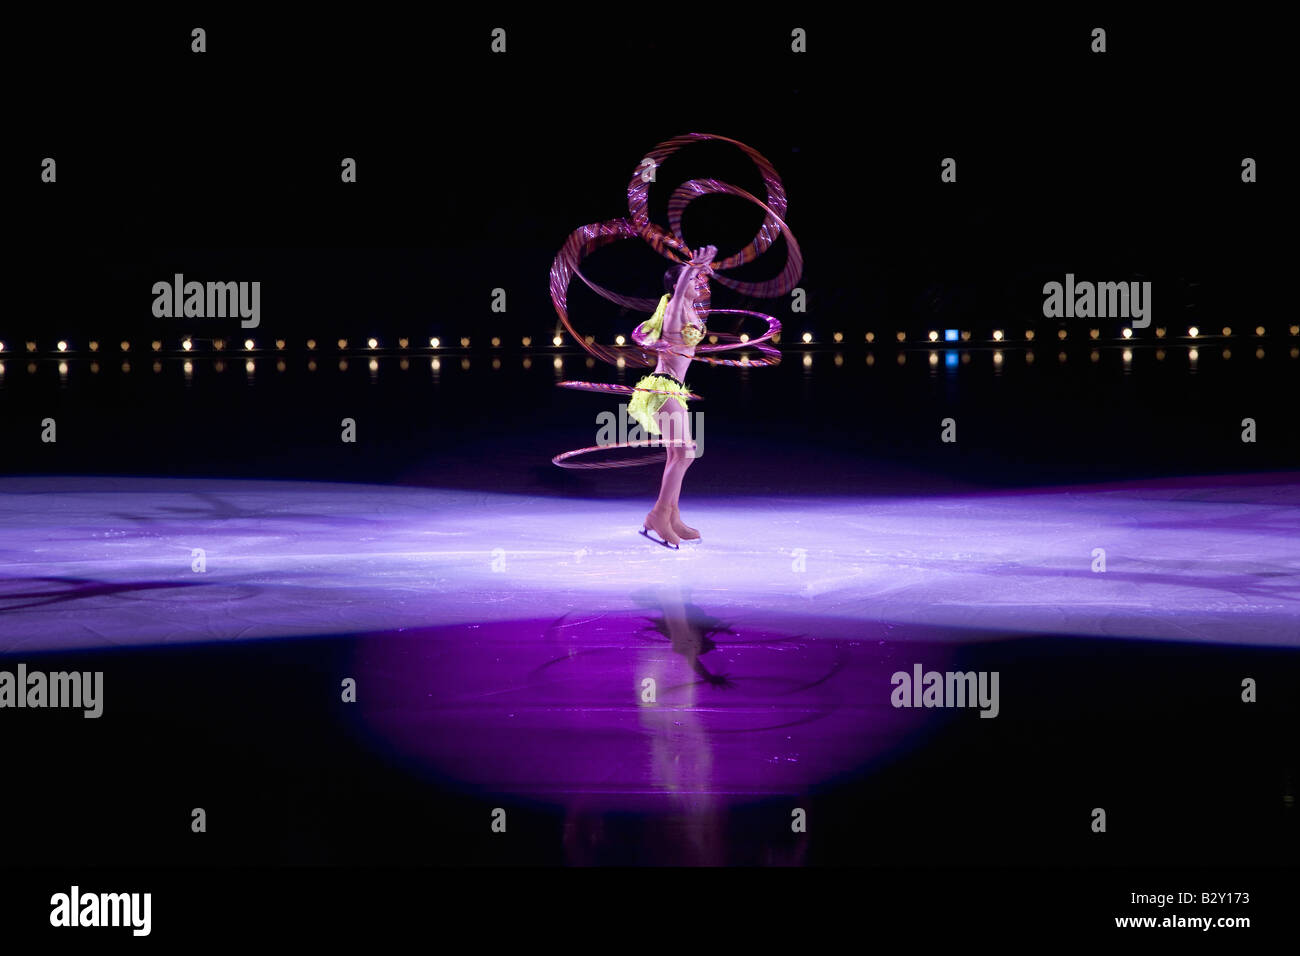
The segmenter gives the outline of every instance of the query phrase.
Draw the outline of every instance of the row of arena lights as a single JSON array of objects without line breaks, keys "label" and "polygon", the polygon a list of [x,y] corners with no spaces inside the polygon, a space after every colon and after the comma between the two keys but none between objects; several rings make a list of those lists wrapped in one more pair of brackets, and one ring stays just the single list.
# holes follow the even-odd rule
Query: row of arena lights
[{"label": "row of arena lights", "polygon": [[[928,351],[928,362],[933,367],[942,363],[949,369],[971,363],[970,351],[948,349],[942,357],[937,349]],[[992,352],[993,367],[997,370],[1004,366],[1005,356],[1000,348]],[[1187,349],[1187,358],[1194,367],[1201,352],[1195,345]],[[187,357],[182,366],[187,379],[194,374],[194,362]],[[256,371],[257,363],[253,357],[244,359],[245,370],[251,375]],[[565,367],[565,359],[557,354],[551,361],[558,374]],[[435,374],[442,369],[442,360],[435,356],[430,358],[430,368]],[[1036,362],[1035,349],[1031,347],[1024,352],[1024,360],[1028,365]],[[1134,352],[1126,347],[1121,356],[1126,367],[1133,361]],[[379,358],[371,357],[368,362],[369,371],[376,374],[380,368]],[[213,366],[217,372],[225,372],[226,362],[220,358],[213,358]],[[68,361],[59,361],[58,374],[65,378],[69,372]],[[471,358],[462,355],[459,364],[462,371],[471,369]],[[801,364],[806,368],[813,367],[813,355],[804,353]],[[908,364],[906,351],[899,351],[895,359],[900,366]],[[283,357],[275,361],[275,371],[286,372],[287,364]],[[403,372],[411,368],[410,359],[402,356],[398,365]],[[864,358],[868,367],[876,364],[876,355],[869,350]],[[1167,355],[1165,348],[1157,348],[1154,354],[1157,361],[1164,361]],[[340,371],[350,370],[348,358],[340,358],[337,364]],[[833,361],[838,368],[845,364],[843,353],[835,353]],[[1093,348],[1089,359],[1094,363],[1101,362],[1101,352]],[[1232,358],[1232,351],[1225,344],[1220,355],[1225,361]],[[315,372],[319,366],[315,359],[309,359],[306,366],[308,371]],[[490,363],[493,370],[503,368],[501,359],[495,356]],[[1292,359],[1300,359],[1300,347],[1292,347],[1289,354]],[[524,356],[521,367],[528,369],[534,364],[532,358]],[[30,361],[27,367],[28,373],[35,374],[38,368],[36,361]],[[163,371],[163,362],[155,360],[152,366],[154,373]],[[131,362],[123,361],[120,369],[125,373],[132,372]],[[1059,363],[1066,363],[1069,357],[1064,350],[1057,355]],[[92,361],[89,368],[92,373],[100,372],[98,361]],[[1256,348],[1255,359],[1264,359],[1264,348]],[[587,356],[585,363],[587,368],[595,367],[595,359]],[[0,379],[6,374],[5,362],[0,359]],[[615,363],[620,369],[626,366],[621,357]],[[741,365],[747,364],[742,356]]]},{"label": "row of arena lights", "polygon": [[[944,331],[932,330],[925,337],[930,342],[970,342],[970,331],[949,329]],[[1203,332],[1198,326],[1189,326],[1185,337],[1195,339],[1215,334]],[[991,333],[991,342],[998,343],[1010,341],[1003,330],[997,329]],[[194,339],[187,337],[180,341],[180,349],[188,353],[196,348]],[[259,347],[254,339],[248,337],[242,344],[246,352],[258,351]],[[380,341],[372,336],[364,343],[369,351],[380,349]],[[225,339],[215,339],[212,343],[213,351],[224,351],[228,345]],[[431,337],[428,342],[429,349],[440,350],[444,345],[439,337]],[[55,344],[58,352],[73,351],[67,340],[60,340]],[[339,351],[347,351],[351,342],[345,337],[336,340]],[[1023,341],[1032,342],[1037,337],[1034,329],[1023,332]],[[815,344],[814,335],[805,331],[801,337],[803,344]],[[155,339],[149,344],[154,352],[163,351],[163,341]],[[1101,330],[1093,328],[1088,331],[1088,338],[1095,341],[1101,338]],[[1225,339],[1234,335],[1232,328],[1225,325],[1218,334]],[[319,342],[310,338],[305,341],[308,351],[317,351]],[[1124,340],[1133,339],[1132,328],[1124,328],[1119,337]],[[907,333],[900,331],[893,336],[899,344],[907,342]],[[870,331],[865,333],[864,340],[867,344],[875,343],[877,335]],[[1157,339],[1167,338],[1166,328],[1157,327],[1154,333]],[[399,338],[399,349],[406,350],[411,346],[409,338]],[[283,351],[288,343],[283,339],[275,339],[275,350]],[[1067,340],[1069,331],[1060,328],[1055,335],[1061,341]],[[563,337],[557,334],[552,339],[552,346],[561,347],[564,343]],[[119,345],[121,352],[129,352],[133,346],[125,339]],[[460,348],[470,348],[471,340],[468,336],[459,339]],[[1266,328],[1258,325],[1253,331],[1256,337],[1265,337]],[[100,351],[100,342],[93,340],[88,343],[89,351]],[[37,352],[37,343],[28,340],[25,344],[28,352]],[[523,348],[531,348],[533,341],[531,336],[521,338]],[[838,344],[844,341],[844,334],[836,331],[831,340]],[[1291,336],[1300,335],[1300,326],[1292,325],[1287,329]],[[500,336],[489,340],[494,348],[502,346]],[[620,335],[615,338],[615,345],[626,345],[625,337]],[[592,335],[584,338],[589,345],[596,341]],[[7,349],[6,343],[0,340],[0,353]],[[741,335],[741,342],[748,341],[748,335]],[[710,341],[716,342],[716,336],[710,336]],[[772,341],[779,342],[779,334]]]}]

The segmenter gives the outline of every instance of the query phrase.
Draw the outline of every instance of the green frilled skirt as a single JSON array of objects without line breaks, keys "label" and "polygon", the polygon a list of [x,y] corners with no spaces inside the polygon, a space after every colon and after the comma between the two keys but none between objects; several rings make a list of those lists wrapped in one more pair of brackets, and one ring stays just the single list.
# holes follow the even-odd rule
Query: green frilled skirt
[{"label": "green frilled skirt", "polygon": [[684,384],[673,377],[660,373],[645,375],[635,385],[636,390],[628,403],[628,413],[644,429],[650,434],[658,436],[660,432],[657,421],[658,413],[669,398],[676,398],[685,408],[689,391]]}]

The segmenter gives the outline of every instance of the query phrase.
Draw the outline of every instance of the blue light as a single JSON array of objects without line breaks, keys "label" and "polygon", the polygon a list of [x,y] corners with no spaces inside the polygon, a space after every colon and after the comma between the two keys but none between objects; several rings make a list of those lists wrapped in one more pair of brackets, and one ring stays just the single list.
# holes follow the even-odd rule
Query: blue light
[{"label": "blue light", "polygon": [[944,340],[947,342],[953,342],[958,341],[959,337],[958,329],[946,329],[944,332]]},{"label": "blue light", "polygon": [[949,369],[955,369],[958,365],[958,353],[953,350],[947,350],[945,354],[945,366]]}]

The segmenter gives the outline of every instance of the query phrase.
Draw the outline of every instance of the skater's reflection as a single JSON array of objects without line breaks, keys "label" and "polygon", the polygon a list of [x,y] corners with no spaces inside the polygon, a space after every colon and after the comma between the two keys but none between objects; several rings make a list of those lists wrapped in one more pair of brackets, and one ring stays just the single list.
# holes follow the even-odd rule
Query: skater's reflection
[{"label": "skater's reflection", "polygon": [[688,602],[681,587],[669,585],[654,591],[654,601],[663,614],[649,618],[647,632],[668,639],[674,653],[684,657],[693,671],[710,685],[725,688],[733,686],[726,674],[713,672],[700,658],[717,647],[712,636],[720,634],[736,635],[733,630],[698,607]]},{"label": "skater's reflection", "polygon": [[[726,626],[690,603],[679,584],[667,584],[654,590],[654,602],[662,614],[650,617],[647,633],[668,641],[673,653],[670,657],[647,650],[642,654],[639,670],[654,678],[659,693],[655,704],[641,708],[641,724],[650,734],[650,775],[656,788],[669,795],[670,814],[662,820],[668,830],[662,834],[665,849],[671,847],[672,855],[690,865],[718,865],[726,861],[725,823],[727,814],[725,797],[718,793],[715,719],[709,706],[715,688],[729,688],[733,685],[724,673],[711,671],[701,659],[716,648],[714,636],[731,632]],[[683,660],[689,668],[689,677],[682,667]]]}]

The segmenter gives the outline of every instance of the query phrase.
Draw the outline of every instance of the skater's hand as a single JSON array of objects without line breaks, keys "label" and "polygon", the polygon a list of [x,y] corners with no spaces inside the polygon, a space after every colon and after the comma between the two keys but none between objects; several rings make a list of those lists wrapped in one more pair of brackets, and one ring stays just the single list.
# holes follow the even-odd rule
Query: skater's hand
[{"label": "skater's hand", "polygon": [[713,274],[710,264],[717,254],[717,248],[713,245],[709,245],[697,251],[694,258],[691,261],[691,266],[695,267],[696,271],[709,275]]}]

